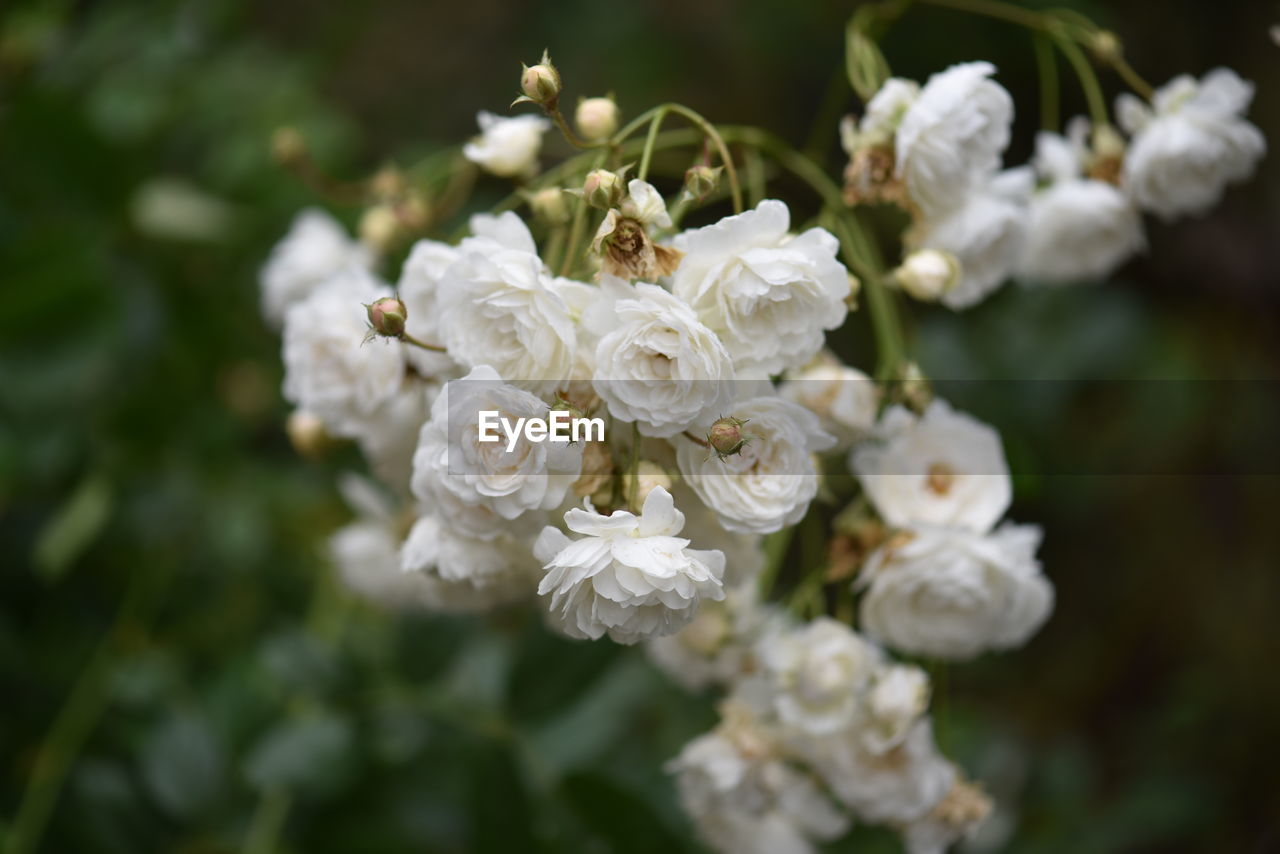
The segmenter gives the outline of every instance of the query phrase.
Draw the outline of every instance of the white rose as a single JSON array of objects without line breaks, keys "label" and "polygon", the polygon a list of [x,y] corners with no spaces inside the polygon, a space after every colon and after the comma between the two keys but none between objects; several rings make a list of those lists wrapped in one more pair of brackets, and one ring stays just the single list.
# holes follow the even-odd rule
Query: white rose
[{"label": "white rose", "polygon": [[531,597],[534,591],[537,565],[527,547],[506,536],[485,540],[468,537],[433,515],[423,515],[415,522],[400,550],[398,558],[399,569],[404,576],[430,579],[428,604],[438,610],[455,611],[472,611],[491,608]]},{"label": "white rose", "polygon": [[[413,246],[403,266],[397,288],[397,295],[405,305],[407,312],[405,331],[415,339],[431,345],[440,346],[443,341],[440,324],[440,284],[448,269],[458,257],[458,249],[445,243],[429,240],[419,240]],[[440,376],[452,371],[455,366],[448,354],[411,346],[406,349],[406,356],[417,371],[424,376]]]},{"label": "white rose", "polygon": [[[485,505],[504,519],[514,519],[531,510],[550,510],[562,504],[568,491],[581,472],[583,443],[532,442],[521,433],[510,451],[505,432],[500,428],[492,432],[498,441],[480,442],[479,412],[496,411],[514,429],[519,418],[548,418],[549,406],[534,395],[503,382],[497,372],[487,366],[479,366],[462,379],[448,382],[433,404],[430,421],[423,425],[414,458],[415,480],[441,484],[465,504]],[[430,487],[424,484],[417,487],[419,493],[430,493]]]},{"label": "white rose", "polygon": [[698,318],[686,304],[658,286],[640,283],[633,289],[611,278],[601,283],[607,295],[618,297],[609,312],[613,329],[598,340],[595,355],[596,389],[613,416],[627,422],[637,422],[643,435],[670,437],[707,418],[715,418],[732,401],[734,372],[732,361],[720,340]]},{"label": "white rose", "polygon": [[856,728],[839,736],[813,740],[803,751],[805,758],[818,772],[838,799],[853,811],[857,818],[870,823],[906,823],[924,818],[943,799],[956,781],[955,767],[939,753],[933,738],[931,723],[927,717],[917,721],[900,744],[885,753],[875,753],[867,750]]},{"label": "white rose", "polygon": [[963,780],[957,780],[942,800],[924,817],[913,821],[900,828],[905,849],[908,854],[945,854],[949,847],[963,839],[972,837],[991,813],[993,805],[991,798],[978,786]]},{"label": "white rose", "polygon": [[282,347],[285,370],[283,393],[288,401],[322,418],[331,433],[345,437],[358,437],[365,422],[400,391],[406,375],[402,343],[388,339],[368,340],[369,327],[365,305],[390,294],[390,290],[364,270],[348,268],[286,311]]},{"label": "white rose", "polygon": [[901,78],[889,78],[867,104],[865,112],[854,133],[849,133],[854,129],[849,126],[842,127],[843,146],[848,154],[854,155],[858,148],[869,146],[884,146],[892,144],[903,118],[920,93],[919,83]]},{"label": "white rose", "polygon": [[439,386],[408,377],[401,391],[385,403],[360,425],[355,437],[373,472],[399,494],[408,494],[413,458],[418,442],[421,427],[428,419],[431,405],[439,391]]},{"label": "white rose", "polygon": [[725,598],[720,601],[703,601],[694,619],[677,633],[651,640],[646,644],[646,650],[654,664],[672,679],[690,691],[700,691],[709,686],[728,686],[751,666],[753,644],[763,630],[778,615],[758,601],[755,584],[750,582],[734,588],[725,585]]},{"label": "white rose", "polygon": [[992,427],[953,409],[942,399],[934,399],[919,418],[902,406],[891,407],[884,414],[876,430],[878,438],[855,447],[849,463],[879,515],[891,526],[904,526],[918,523],[953,526],[981,533],[989,531],[1008,509],[1012,495],[1012,483],[998,433]]},{"label": "white rose", "polygon": [[499,217],[476,216],[472,221],[474,235],[461,243],[456,261],[449,267],[439,285],[440,332],[450,356],[466,367],[490,364],[506,381],[522,385],[536,385],[546,381],[558,382],[569,378],[575,363],[576,331],[569,306],[539,259],[527,228],[514,213],[508,212]]},{"label": "white rose", "polygon": [[957,206],[933,218],[927,217],[917,222],[905,237],[910,249],[936,249],[951,253],[961,265],[960,282],[942,294],[939,301],[953,309],[966,308],[982,300],[1010,276],[1021,257],[1027,236],[1027,213],[1034,181],[1030,170],[1024,167],[1005,171],[984,184],[976,185]]},{"label": "white rose", "polygon": [[956,65],[931,77],[901,118],[895,138],[897,172],[905,182],[910,197],[927,217],[938,217],[960,205],[973,187],[983,182],[1000,168],[1001,156],[1009,141],[1013,110],[1012,98],[1003,87],[989,79],[996,69],[986,61]]},{"label": "white rose", "polygon": [[666,490],[658,486],[651,491],[639,516],[620,510],[607,517],[590,509],[572,509],[564,515],[566,527],[584,537],[572,541],[559,529],[547,526],[533,548],[546,571],[537,592],[548,597],[552,620],[570,637],[597,639],[606,633],[617,642],[627,644],[677,631],[692,620],[702,599],[722,599],[723,553],[688,549],[689,540],[677,537],[685,521]]},{"label": "white rose", "polygon": [[866,436],[874,425],[879,404],[879,393],[872,379],[857,369],[844,365],[833,355],[825,352],[819,359],[799,371],[789,371],[779,389],[781,396],[804,407],[818,416],[822,429],[837,438],[836,449],[846,449],[854,442]]},{"label": "white rose", "polygon": [[956,660],[971,658],[986,650],[1002,650],[1022,645],[1046,620],[1053,607],[1053,590],[1034,555],[1042,534],[1038,527],[1005,524],[990,534],[920,525],[890,540],[869,557],[856,584],[866,589],[861,605],[860,624],[868,635],[904,653]]},{"label": "white rose", "polygon": [[264,317],[274,326],[279,327],[289,306],[303,299],[328,279],[351,265],[365,270],[373,264],[371,254],[365,247],[350,238],[342,226],[327,213],[315,208],[307,208],[295,217],[288,233],[273,249],[260,274],[261,306]]},{"label": "white rose", "polygon": [[728,707],[725,719],[716,729],[688,743],[666,769],[675,775],[681,804],[697,828],[700,837],[714,850],[726,854],[808,854],[814,850],[812,841],[829,841],[846,833],[850,821],[830,801],[810,775],[793,766],[778,750],[773,735],[743,712]]},{"label": "white rose", "polygon": [[766,682],[773,711],[783,728],[810,736],[821,737],[849,728],[858,717],[862,692],[879,661],[880,652],[847,626],[830,618],[821,617],[796,629],[764,636],[757,646],[757,656]]},{"label": "white rose", "polygon": [[927,710],[930,693],[928,676],[920,668],[906,665],[891,665],[878,669],[873,675],[865,697],[864,713],[861,722],[861,736],[864,747],[873,754],[883,754],[902,743],[916,723]]},{"label": "white rose", "polygon": [[1184,215],[1202,213],[1219,201],[1227,185],[1249,178],[1266,149],[1265,139],[1258,128],[1243,118],[1253,97],[1253,85],[1225,67],[1208,72],[1199,82],[1183,74],[1156,91],[1152,109],[1131,95],[1121,95],[1115,105],[1121,126],[1134,136],[1124,161],[1123,180],[1125,189],[1141,207],[1169,220]]},{"label": "white rose", "polygon": [[464,156],[495,176],[512,178],[530,176],[536,172],[538,154],[541,146],[543,133],[550,127],[550,122],[545,118],[533,115],[523,115],[511,118],[504,118],[482,110],[476,117],[482,134],[463,147]]},{"label": "white rose", "polygon": [[339,480],[339,488],[347,504],[356,514],[356,520],[341,528],[330,537],[328,545],[329,555],[346,587],[358,595],[386,608],[409,609],[424,606],[428,586],[421,579],[408,577],[399,571],[398,554],[400,543],[395,511],[387,497],[371,482],[355,475],[345,474]]},{"label": "white rose", "polygon": [[739,369],[767,373],[803,365],[822,348],[825,330],[837,328],[844,322],[851,286],[846,269],[836,258],[840,243],[828,232],[817,227],[794,237],[789,236],[790,215],[786,204],[776,200],[763,200],[756,208],[706,227],[681,233],[672,244],[686,254],[672,278],[672,292],[692,306],[702,321],[720,336]]},{"label": "white rose", "polygon": [[[1082,151],[1061,135],[1042,132],[1037,138],[1036,168],[1042,179],[1050,182],[1032,195],[1029,212],[1028,235],[1016,272],[1018,279],[1034,283],[1056,284],[1104,279],[1130,257],[1145,246],[1141,218],[1137,210],[1123,192],[1112,184],[1082,177]],[[1080,133],[1084,133],[1084,126],[1077,124]]]},{"label": "white rose", "polygon": [[815,414],[779,397],[758,397],[733,406],[732,416],[746,422],[741,431],[749,439],[737,454],[723,457],[690,441],[682,441],[677,450],[679,469],[703,503],[716,513],[724,527],[731,531],[764,534],[795,524],[803,517],[818,488],[818,475],[813,453],[830,448],[836,439],[822,430]]}]

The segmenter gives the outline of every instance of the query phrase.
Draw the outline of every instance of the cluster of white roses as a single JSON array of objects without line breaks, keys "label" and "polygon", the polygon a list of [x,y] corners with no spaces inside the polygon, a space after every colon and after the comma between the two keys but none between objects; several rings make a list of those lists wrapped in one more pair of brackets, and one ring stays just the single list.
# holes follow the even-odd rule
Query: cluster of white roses
[{"label": "cluster of white roses", "polygon": [[931,77],[923,87],[910,80],[890,78],[870,102],[860,122],[846,118],[841,137],[851,160],[846,176],[846,194],[850,201],[887,201],[902,205],[915,219],[904,244],[915,251],[898,271],[899,284],[915,298],[936,299],[955,310],[976,304],[1011,276],[1029,284],[1058,284],[1103,279],[1145,246],[1141,212],[1151,212],[1166,220],[1202,213],[1219,201],[1226,185],[1248,178],[1266,148],[1261,131],[1244,119],[1254,88],[1228,69],[1215,69],[1198,81],[1182,75],[1158,90],[1149,105],[1127,92],[1115,104],[1119,123],[1130,136],[1128,143],[1110,124],[1093,127],[1081,116],[1070,121],[1066,135],[1039,133],[1032,165],[1000,171],[1013,117],[1013,98],[990,77],[996,69],[986,62],[960,64]]},{"label": "cluster of white roses", "polygon": [[[844,832],[853,819],[897,827],[912,853],[938,852],[976,827],[991,810],[991,800],[943,757],[933,739],[926,672],[889,654],[959,660],[1024,644],[1053,609],[1053,589],[1036,560],[1040,529],[1001,521],[1012,499],[1011,477],[997,432],[939,399],[891,394],[824,348],[825,334],[843,325],[856,289],[835,236],[818,226],[794,234],[788,205],[771,199],[709,225],[682,231],[654,185],[596,169],[569,200],[553,185],[529,194],[532,207],[555,206],[557,228],[597,207],[601,219],[586,257],[548,265],[559,243],[542,244],[515,212],[475,215],[458,244],[420,239],[408,249],[394,285],[378,276],[386,261],[318,210],[301,213],[262,271],[262,313],[281,328],[291,437],[304,451],[336,437],[357,441],[386,490],[352,476],[342,487],[359,518],[332,539],[332,556],[352,589],[387,606],[467,611],[535,601],[550,625],[570,637],[645,644],[654,663],[688,688],[722,690],[722,722],[671,761],[682,800],[707,843],[724,852],[803,852]],[[933,76],[925,86],[891,78],[845,132],[847,201],[893,201],[912,213],[905,261],[891,277],[913,296],[970,306],[1010,276],[1059,282],[1104,275],[1144,244],[1139,209],[1169,216],[1201,210],[1250,170],[1264,148],[1261,134],[1241,118],[1251,90],[1230,72],[1173,81],[1149,108],[1124,100],[1119,113],[1133,140],[1076,122],[1068,136],[1041,135],[1034,167],[1000,172],[1014,107],[986,63],[970,63]],[[784,607],[766,598],[786,549],[766,568],[764,537],[797,525],[820,493],[823,475],[854,474],[859,492],[836,518],[826,567],[799,567],[810,608]],[[464,156],[496,176],[532,179],[547,119],[505,119],[486,113]],[[609,426],[602,442],[482,441],[480,412],[537,420],[555,410],[602,416]],[[524,71],[524,96],[558,119],[559,74],[546,61]],[[606,140],[618,124],[612,100],[591,98],[579,108],[580,134]],[[828,585],[849,607],[840,619],[798,616],[825,611]],[[703,165],[695,175],[703,190],[716,173]]]}]

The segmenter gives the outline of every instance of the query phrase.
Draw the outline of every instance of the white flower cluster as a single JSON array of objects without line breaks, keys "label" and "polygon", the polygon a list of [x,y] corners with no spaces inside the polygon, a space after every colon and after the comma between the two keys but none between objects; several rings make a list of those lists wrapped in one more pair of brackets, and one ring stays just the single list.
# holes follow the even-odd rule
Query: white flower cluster
[{"label": "white flower cluster", "polygon": [[898,276],[902,288],[917,298],[938,300],[956,310],[975,305],[1010,277],[1034,285],[1103,280],[1145,246],[1141,212],[1151,212],[1166,220],[1204,212],[1220,199],[1227,185],[1249,178],[1266,148],[1261,131],[1244,119],[1254,88],[1227,68],[1211,71],[1200,81],[1182,75],[1157,91],[1149,105],[1126,92],[1115,103],[1119,124],[1130,136],[1128,143],[1109,125],[1091,128],[1082,117],[1069,122],[1067,136],[1041,132],[1032,165],[1000,171],[1014,113],[1012,97],[992,77],[996,68],[982,61],[957,65],[931,77],[924,86],[899,78],[889,79],[869,103],[859,123],[847,118],[842,139],[851,159],[846,191],[851,201],[879,199],[900,203],[915,219],[903,242],[909,251],[947,253],[956,263],[954,272],[921,277],[922,262],[908,256]]},{"label": "white flower cluster", "polygon": [[[822,227],[796,228],[788,205],[772,198],[699,228],[679,228],[687,207],[713,197],[721,168],[698,163],[671,209],[653,184],[602,168],[584,173],[581,189],[557,187],[537,166],[546,117],[480,115],[481,135],[463,148],[464,157],[494,176],[525,182],[535,230],[514,212],[474,215],[455,244],[422,239],[404,249],[394,287],[379,275],[396,260],[393,228],[367,249],[324,213],[304,211],[262,270],[262,311],[269,324],[282,326],[285,398],[296,408],[289,433],[302,451],[316,450],[335,438],[356,441],[386,489],[350,476],[341,487],[358,518],[331,539],[331,557],[352,590],[387,607],[464,611],[534,603],[551,627],[573,638],[644,644],[652,662],[688,689],[722,691],[721,723],[670,762],[683,803],[707,844],[724,852],[807,852],[859,821],[897,828],[911,854],[939,852],[978,827],[992,801],[943,757],[932,735],[929,676],[892,655],[958,660],[1024,645],[1049,617],[1055,594],[1036,557],[1041,530],[1007,521],[1013,483],[998,432],[928,393],[927,384],[884,335],[880,375],[906,380],[896,389],[867,377],[826,349],[826,333],[843,325],[859,285],[842,264],[840,240]],[[1203,211],[1252,170],[1266,144],[1244,117],[1253,90],[1228,70],[1172,81],[1147,105],[1122,97],[1118,120],[1130,137],[1076,119],[1065,136],[1041,133],[1031,166],[1003,170],[1014,106],[988,63],[953,66],[922,85],[892,77],[844,130],[847,202],[891,201],[911,213],[902,265],[872,281],[959,309],[976,303],[1011,276],[1033,283],[1103,278],[1145,245],[1141,211],[1167,218]],[[489,442],[484,418],[546,423],[552,412],[600,418],[604,436],[544,443],[528,430]],[[559,126],[560,75],[546,58],[524,74],[521,103],[538,104]],[[598,141],[617,131],[617,105],[597,98],[577,116],[583,136]],[[822,546],[788,551],[790,530],[802,522]],[[829,525],[810,508],[817,500],[843,505]],[[824,554],[825,565],[799,566],[793,552]],[[855,269],[862,252],[851,238],[843,248]],[[783,584],[791,587],[786,606],[769,598]],[[829,207],[817,222],[846,221]]]},{"label": "white flower cluster", "polygon": [[[403,336],[372,334],[367,306],[394,295],[362,255],[352,264],[338,225],[326,220],[324,257],[338,261],[325,277],[313,265],[279,262],[316,236],[315,213],[303,214],[264,272],[263,289],[273,307],[288,296],[284,320],[285,395],[297,408],[319,418],[331,435],[359,440],[374,461],[411,510],[401,532],[400,567],[467,590],[469,602],[499,604],[540,594],[551,622],[570,636],[632,642],[672,634],[696,618],[700,603],[724,600],[725,555],[695,544],[777,531],[803,517],[818,490],[819,473],[813,454],[835,441],[820,427],[819,414],[844,430],[870,427],[874,399],[845,400],[816,414],[772,387],[765,371],[803,371],[822,346],[824,332],[843,323],[851,282],[832,235],[818,227],[792,237],[786,205],[769,199],[751,211],[676,236],[680,263],[670,281],[653,284],[603,276],[593,283],[554,276],[541,258],[531,231],[515,213],[473,216],[469,235],[455,246],[422,239],[409,250],[394,293],[403,310]],[[481,442],[480,412],[497,411],[507,418],[540,418],[563,402],[593,400],[614,425],[608,443]],[[704,530],[682,533],[685,517],[666,486],[651,483],[643,495],[622,495],[591,466],[643,453],[647,460],[664,460],[686,478]],[[632,181],[624,214],[670,225],[661,196],[645,182]],[[727,413],[749,426],[738,453],[721,455],[702,438]],[[758,384],[735,379],[744,374],[764,378]]]}]

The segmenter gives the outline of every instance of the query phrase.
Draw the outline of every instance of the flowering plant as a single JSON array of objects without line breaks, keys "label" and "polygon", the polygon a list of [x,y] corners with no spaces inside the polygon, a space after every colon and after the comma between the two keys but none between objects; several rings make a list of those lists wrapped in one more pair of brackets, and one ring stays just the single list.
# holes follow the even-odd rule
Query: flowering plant
[{"label": "flowering plant", "polygon": [[[1142,212],[1167,219],[1204,210],[1253,169],[1266,143],[1244,116],[1253,90],[1225,68],[1152,90],[1125,62],[1117,38],[1075,15],[976,2],[971,9],[1027,26],[1044,47],[1044,128],[1031,165],[1004,168],[1015,104],[990,63],[969,61],[919,82],[893,77],[873,37],[907,8],[895,0],[859,8],[847,28],[848,81],[866,106],[841,126],[848,165],[839,183],[805,155],[760,128],[715,124],[682,104],[662,104],[619,126],[619,107],[607,97],[582,100],[571,125],[560,109],[564,80],[548,56],[522,72],[520,98],[544,115],[479,115],[480,134],[423,187],[383,170],[360,188],[368,202],[356,241],[318,210],[304,211],[262,270],[263,313],[282,327],[291,434],[304,449],[327,435],[357,441],[392,502],[361,500],[359,521],[334,535],[332,556],[353,590],[391,606],[462,612],[527,605],[569,637],[646,645],[654,662],[684,686],[722,691],[721,723],[669,762],[682,800],[707,844],[724,851],[801,851],[843,834],[853,820],[895,827],[911,852],[939,851],[979,828],[993,801],[944,755],[933,734],[929,666],[1023,645],[1051,615],[1054,590],[1035,556],[1042,531],[1006,520],[1014,489],[998,432],[936,397],[907,350],[899,315],[906,298],[964,311],[1013,278],[1032,286],[1102,279],[1145,246]],[[606,420],[605,437],[562,448],[518,437],[507,447],[482,447],[478,412],[537,418],[557,408]],[[878,360],[868,374],[841,362],[825,341],[863,301],[870,316]],[[511,195],[445,241],[438,228],[466,204],[477,169],[517,183]],[[1081,80],[1091,114],[1058,126],[1055,48]],[[801,223],[788,202],[770,197],[768,165],[800,179],[819,201],[818,215]],[[650,180],[657,157],[686,156],[683,184],[666,196]],[[810,564],[789,546],[805,519],[816,520],[825,560]],[[1112,120],[1087,52],[1127,83]],[[555,128],[580,152],[545,170],[539,159],[544,134]],[[314,174],[294,136],[281,136],[282,158]],[[691,129],[663,129],[669,117],[687,120]]]}]

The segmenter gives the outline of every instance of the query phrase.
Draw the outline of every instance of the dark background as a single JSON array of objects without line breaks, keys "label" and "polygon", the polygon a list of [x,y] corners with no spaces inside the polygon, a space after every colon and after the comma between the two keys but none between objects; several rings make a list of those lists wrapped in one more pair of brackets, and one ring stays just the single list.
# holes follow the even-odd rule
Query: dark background
[{"label": "dark background", "polygon": [[[469,137],[478,108],[505,112],[520,66],[550,47],[572,97],[615,92],[626,116],[664,100],[682,100],[716,121],[761,125],[825,158],[832,175],[842,166],[822,104],[857,109],[840,76],[846,3],[686,3],[203,2],[9,3],[0,15],[0,734],[0,839],[48,821],[40,851],[634,851],[694,849],[660,763],[715,720],[710,700],[684,697],[632,650],[551,638],[530,615],[475,619],[387,615],[351,602],[327,580],[322,538],[348,517],[333,486],[350,453],[316,464],[297,459],[284,436],[277,339],[257,317],[256,270],[296,209],[317,199],[270,158],[270,132],[285,122],[300,127],[329,171],[351,179]],[[914,307],[911,345],[929,374],[950,378],[1196,380],[1103,399],[1013,390],[982,395],[974,411],[1001,429],[1018,477],[1012,517],[1045,526],[1044,563],[1059,592],[1055,617],[1026,649],[948,669],[935,701],[944,746],[1001,799],[1009,851],[1280,851],[1280,680],[1276,680],[1280,483],[1270,438],[1280,434],[1269,386],[1225,386],[1220,380],[1280,379],[1278,177],[1274,156],[1206,218],[1149,226],[1150,251],[1105,285],[1039,292],[1012,286],[965,314]],[[1280,50],[1267,33],[1280,14],[1274,3],[1130,3],[1072,5],[1121,34],[1133,65],[1153,83],[1227,64],[1259,86],[1251,116],[1275,146],[1280,108]],[[1020,109],[1010,164],[1028,157],[1038,109],[1032,45],[1018,28],[920,5],[891,30],[883,47],[895,73],[920,79],[959,60],[993,60]],[[1148,457],[1115,470],[1054,473],[1055,453],[1130,445],[1146,431],[1153,439]],[[199,229],[146,203],[178,191],[207,212]],[[835,343],[870,368],[869,327],[859,312]],[[839,850],[896,851],[889,832],[859,829]],[[805,191],[781,181],[776,189],[805,215]],[[1063,67],[1066,114],[1084,105]],[[475,204],[498,199],[506,188],[484,181]],[[1120,83],[1101,71],[1109,97]]]}]

